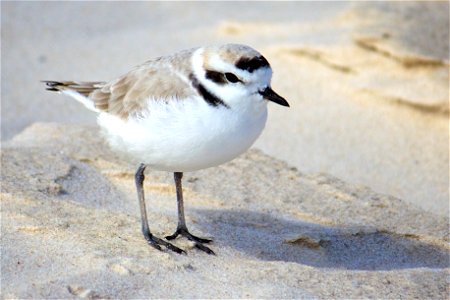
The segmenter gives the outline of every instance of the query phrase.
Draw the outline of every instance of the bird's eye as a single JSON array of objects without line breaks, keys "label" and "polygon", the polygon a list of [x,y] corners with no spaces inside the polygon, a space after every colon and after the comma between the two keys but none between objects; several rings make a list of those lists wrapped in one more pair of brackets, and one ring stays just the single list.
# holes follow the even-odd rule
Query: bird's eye
[{"label": "bird's eye", "polygon": [[225,76],[228,81],[232,83],[235,83],[241,81],[237,76],[232,73],[225,73]]}]

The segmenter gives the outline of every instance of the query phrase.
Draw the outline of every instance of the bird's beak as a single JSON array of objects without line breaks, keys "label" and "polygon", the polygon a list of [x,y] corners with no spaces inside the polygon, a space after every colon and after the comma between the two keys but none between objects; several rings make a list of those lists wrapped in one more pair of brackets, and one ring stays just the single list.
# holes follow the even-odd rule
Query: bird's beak
[{"label": "bird's beak", "polygon": [[264,100],[265,99],[276,103],[280,105],[289,107],[289,103],[282,97],[275,92],[269,87],[267,87],[263,90],[258,92],[263,96]]}]

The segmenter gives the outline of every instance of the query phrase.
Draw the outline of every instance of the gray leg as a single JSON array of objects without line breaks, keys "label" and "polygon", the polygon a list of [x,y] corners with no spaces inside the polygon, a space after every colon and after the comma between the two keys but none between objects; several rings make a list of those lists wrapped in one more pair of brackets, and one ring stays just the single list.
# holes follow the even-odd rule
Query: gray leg
[{"label": "gray leg", "polygon": [[149,228],[146,209],[144,193],[143,187],[143,183],[145,178],[144,172],[146,167],[145,164],[141,164],[138,169],[135,175],[135,180],[140,207],[142,227],[142,232],[145,238],[150,245],[159,250],[163,250],[161,248],[162,245],[168,249],[180,254],[185,252],[185,251],[167,242],[152,235]]},{"label": "gray leg", "polygon": [[195,247],[209,254],[216,254],[212,250],[202,244],[207,243],[213,241],[209,239],[200,238],[191,234],[188,230],[186,224],[184,213],[184,205],[182,187],[182,182],[183,172],[175,172],[174,177],[176,188],[177,199],[178,209],[178,224],[175,233],[165,238],[169,240],[175,239],[178,235],[182,235],[190,240],[195,242]]}]

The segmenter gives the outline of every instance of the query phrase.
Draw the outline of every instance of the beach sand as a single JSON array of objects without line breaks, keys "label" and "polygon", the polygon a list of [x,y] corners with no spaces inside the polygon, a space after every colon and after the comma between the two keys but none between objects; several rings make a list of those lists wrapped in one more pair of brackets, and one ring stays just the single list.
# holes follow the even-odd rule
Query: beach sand
[{"label": "beach sand", "polygon": [[[140,231],[140,219],[134,185],[135,167],[117,159],[103,143],[95,126],[36,123],[5,145],[2,150],[2,298],[17,298],[323,298],[421,298],[444,299],[448,296],[449,240],[447,219],[419,209],[397,198],[376,193],[367,188],[351,185],[328,175],[305,175],[285,163],[253,150],[233,161],[216,168],[184,174],[184,194],[188,227],[196,234],[215,239],[210,247],[218,254],[214,256],[197,251],[187,240],[175,240],[176,245],[187,250],[187,256],[157,251],[147,244]],[[144,184],[151,230],[158,236],[169,235],[175,228],[177,219],[175,193],[171,174],[148,170]]]},{"label": "beach sand", "polygon": [[[449,61],[448,2],[411,3],[282,2],[250,2],[246,3],[208,2],[179,3],[173,2],[2,2],[2,82],[1,95],[2,175],[2,298],[68,298],[72,297],[155,298],[447,298],[448,294],[449,134]],[[216,237],[212,247],[219,255],[213,258],[190,248],[187,257],[157,252],[146,244],[139,231],[139,215],[133,180],[134,167],[117,159],[103,145],[95,125],[95,115],[71,99],[46,92],[40,80],[110,80],[150,58],[201,45],[229,42],[247,43],[266,55],[274,70],[273,88],[291,103],[290,109],[269,105],[269,118],[265,131],[250,152],[224,166],[186,174],[186,215],[195,232]],[[153,230],[161,236],[174,230],[176,215],[175,197],[170,174],[149,171],[145,189],[152,202],[149,213]],[[177,241],[183,248],[193,247],[187,242]]]}]

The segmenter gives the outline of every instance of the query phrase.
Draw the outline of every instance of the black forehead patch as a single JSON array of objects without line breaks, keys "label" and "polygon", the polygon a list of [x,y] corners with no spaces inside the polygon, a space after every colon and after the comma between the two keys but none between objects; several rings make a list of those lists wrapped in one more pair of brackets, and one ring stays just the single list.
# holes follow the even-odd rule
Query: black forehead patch
[{"label": "black forehead patch", "polygon": [[243,70],[246,70],[251,73],[255,70],[256,70],[263,67],[268,67],[270,66],[268,61],[262,56],[256,56],[251,58],[247,57],[244,57],[238,60],[235,64],[236,67]]}]

